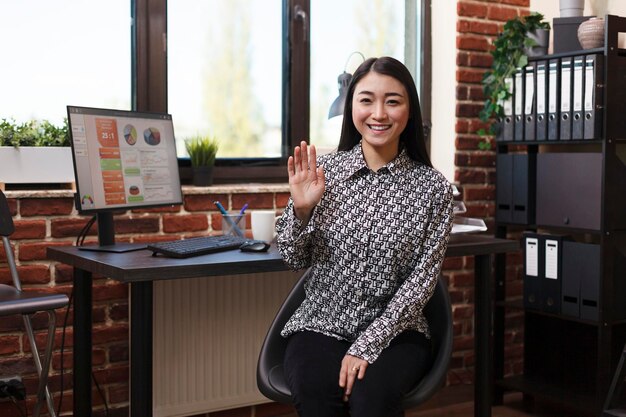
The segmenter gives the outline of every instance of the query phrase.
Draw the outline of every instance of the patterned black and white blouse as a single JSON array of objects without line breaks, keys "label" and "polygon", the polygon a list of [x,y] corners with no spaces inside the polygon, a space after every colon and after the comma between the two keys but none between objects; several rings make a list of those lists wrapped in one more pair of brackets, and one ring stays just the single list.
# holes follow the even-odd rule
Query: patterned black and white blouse
[{"label": "patterned black and white blouse", "polygon": [[351,150],[320,156],[317,163],[325,168],[326,189],[306,228],[295,215],[291,198],[277,223],[278,247],[285,261],[295,270],[312,266],[312,276],[305,284],[306,298],[287,323],[281,334],[285,337],[302,330],[314,331],[353,343],[347,353],[372,363],[397,335],[406,330],[417,330],[430,337],[428,326],[422,311],[433,292],[444,256],[453,219],[451,186],[442,174],[434,169],[410,159],[404,150],[394,160],[375,172],[367,168],[360,143]]}]

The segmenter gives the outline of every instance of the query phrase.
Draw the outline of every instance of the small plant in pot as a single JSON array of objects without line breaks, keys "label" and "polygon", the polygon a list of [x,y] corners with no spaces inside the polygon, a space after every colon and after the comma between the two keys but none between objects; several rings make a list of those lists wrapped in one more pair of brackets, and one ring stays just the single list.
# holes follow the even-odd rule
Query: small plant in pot
[{"label": "small plant in pot", "polygon": [[190,158],[193,172],[193,185],[200,186],[207,186],[212,184],[213,180],[212,172],[217,152],[219,148],[219,142],[214,137],[200,136],[196,136],[185,140],[185,146]]},{"label": "small plant in pot", "polygon": [[[543,54],[547,53],[547,41],[550,33],[546,36],[545,31],[550,31],[550,24],[544,21],[542,14],[534,12],[527,16],[514,18],[506,22],[500,35],[494,42],[494,48],[491,52],[493,59],[492,66],[484,75],[482,81],[485,104],[479,115],[481,121],[489,124],[489,130],[481,129],[477,133],[482,136],[496,134],[493,118],[500,119],[504,117],[503,103],[512,96],[507,79],[512,78],[518,68],[524,68],[528,63],[528,56],[538,55],[534,52],[538,46],[538,39],[544,39],[546,43],[544,47]],[[479,143],[479,149],[490,149],[490,143],[486,141]],[[544,33],[539,36],[540,31]]]}]

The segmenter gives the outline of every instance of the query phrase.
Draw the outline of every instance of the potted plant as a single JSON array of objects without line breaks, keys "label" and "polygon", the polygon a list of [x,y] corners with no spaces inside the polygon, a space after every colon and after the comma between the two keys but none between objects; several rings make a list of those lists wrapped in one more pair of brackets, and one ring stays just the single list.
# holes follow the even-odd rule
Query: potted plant
[{"label": "potted plant", "polygon": [[212,172],[217,152],[219,148],[219,143],[216,138],[205,136],[196,136],[185,140],[185,146],[191,161],[193,176],[193,184],[197,186],[207,186],[212,184]]},{"label": "potted plant", "polygon": [[[491,52],[493,59],[492,66],[484,75],[482,81],[485,104],[479,115],[480,121],[490,123],[489,130],[480,129],[478,133],[483,136],[496,134],[493,118],[499,119],[504,116],[503,103],[512,96],[507,80],[513,76],[517,68],[527,66],[529,55],[533,55],[533,48],[538,46],[538,38],[546,40],[544,55],[547,51],[547,41],[550,36],[540,31],[550,31],[550,24],[543,20],[543,15],[539,13],[532,13],[524,17],[517,17],[506,22],[500,35],[494,42],[494,48]],[[480,142],[479,149],[489,149],[489,142]]]},{"label": "potted plant", "polygon": [[74,175],[68,130],[67,118],[63,126],[58,127],[46,120],[40,121],[32,120],[22,123],[18,123],[13,120],[1,119],[0,124],[0,165],[2,169],[0,173],[0,182],[14,184],[37,183],[70,183],[74,181]]}]

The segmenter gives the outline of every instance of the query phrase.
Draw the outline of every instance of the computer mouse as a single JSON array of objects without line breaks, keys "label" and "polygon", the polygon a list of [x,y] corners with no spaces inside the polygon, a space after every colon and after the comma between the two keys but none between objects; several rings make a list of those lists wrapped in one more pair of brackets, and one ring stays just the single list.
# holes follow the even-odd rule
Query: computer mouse
[{"label": "computer mouse", "polygon": [[252,240],[244,243],[240,246],[240,250],[244,252],[264,252],[268,250],[270,246],[270,244],[264,241],[258,240]]}]

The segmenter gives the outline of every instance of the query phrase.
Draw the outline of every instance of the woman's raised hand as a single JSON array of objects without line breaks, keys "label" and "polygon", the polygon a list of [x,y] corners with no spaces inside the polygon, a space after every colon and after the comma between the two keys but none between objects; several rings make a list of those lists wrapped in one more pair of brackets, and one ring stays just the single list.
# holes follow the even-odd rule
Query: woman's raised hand
[{"label": "woman's raised hand", "polygon": [[316,152],[314,144],[308,147],[306,142],[302,141],[300,145],[294,148],[294,155],[289,157],[288,162],[288,171],[291,196],[294,203],[294,210],[297,217],[305,223],[307,223],[314,208],[320,201],[325,189],[324,176],[324,171],[322,167],[316,168]]}]

